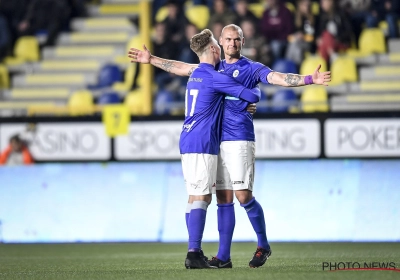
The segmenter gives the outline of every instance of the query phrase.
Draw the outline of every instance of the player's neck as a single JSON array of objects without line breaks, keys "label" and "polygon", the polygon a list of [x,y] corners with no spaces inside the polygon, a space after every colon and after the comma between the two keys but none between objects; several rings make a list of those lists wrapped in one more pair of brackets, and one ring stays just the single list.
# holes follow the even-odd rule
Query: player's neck
[{"label": "player's neck", "polygon": [[236,63],[240,58],[240,54],[239,56],[235,55],[237,56],[233,56],[225,55],[225,60],[227,64],[231,64]]},{"label": "player's neck", "polygon": [[215,64],[214,57],[212,56],[204,55],[199,57],[200,63],[205,63],[213,65],[215,68],[216,62]]}]

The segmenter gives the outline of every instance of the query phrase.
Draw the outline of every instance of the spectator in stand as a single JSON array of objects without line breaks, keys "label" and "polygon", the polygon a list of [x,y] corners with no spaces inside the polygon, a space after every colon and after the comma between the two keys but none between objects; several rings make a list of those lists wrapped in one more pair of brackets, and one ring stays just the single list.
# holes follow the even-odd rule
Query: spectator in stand
[{"label": "spectator in stand", "polygon": [[[224,28],[225,24],[221,21],[215,21],[210,27],[211,30],[214,35],[215,38],[219,38],[220,37],[222,33],[222,29]],[[221,50],[221,59],[224,59],[224,53],[222,47]]]},{"label": "spectator in stand", "polygon": [[10,43],[8,51],[9,54],[12,54],[12,48],[19,34],[18,29],[18,24],[24,19],[29,1],[30,0],[14,0],[10,1],[0,0],[0,12],[5,18],[7,22],[10,38]]},{"label": "spectator in stand", "polygon": [[79,17],[85,17],[88,15],[87,12],[85,4],[86,0],[67,0],[68,3],[71,8],[70,18]]},{"label": "spectator in stand", "polygon": [[340,10],[337,2],[333,0],[321,0],[321,8],[322,12],[320,16],[320,19],[317,30],[317,39],[316,41],[318,49],[319,54],[326,60],[329,65],[330,62],[330,57],[340,51],[344,51],[350,47],[353,36],[351,24],[345,13]]},{"label": "spectator in stand", "polygon": [[[180,50],[180,54],[178,60],[184,62],[192,64],[197,64],[199,63],[199,59],[197,55],[190,48],[190,39],[199,32],[199,31],[196,26],[190,23],[185,27],[185,36],[181,43]],[[180,80],[179,97],[178,99],[184,100],[184,97],[187,83],[188,79],[188,76],[180,76],[178,77]]]},{"label": "spectator in stand", "polygon": [[264,36],[269,43],[272,51],[273,59],[274,60],[282,58],[284,55],[285,49],[287,45],[287,39],[289,35],[293,33],[293,18],[291,12],[287,9],[283,0],[267,0],[267,10],[265,11],[261,20],[261,31]]},{"label": "spectator in stand", "polygon": [[29,150],[25,144],[20,138],[18,135],[14,135],[16,136],[11,137],[9,142],[9,146],[0,154],[0,165],[26,165],[34,163],[34,161],[29,151]]},{"label": "spectator in stand", "polygon": [[314,44],[315,29],[317,18],[312,12],[312,4],[311,0],[297,0],[297,6],[294,15],[294,33],[288,36],[288,41],[289,41],[286,53],[286,58],[293,61],[298,65],[300,65],[304,58],[306,52],[311,52],[315,49]]},{"label": "spectator in stand", "polygon": [[199,31],[195,25],[191,23],[190,23],[185,26],[185,36],[181,42],[181,49],[179,57],[178,61],[179,60],[188,63],[193,64],[197,64],[199,61],[198,57],[190,48],[190,39],[199,32]]},{"label": "spectator in stand", "polygon": [[0,63],[7,55],[10,48],[11,42],[9,27],[6,19],[0,12]]},{"label": "spectator in stand", "polygon": [[180,43],[184,36],[185,27],[189,22],[184,14],[182,6],[178,0],[168,0],[167,3],[168,14],[167,18],[163,22],[166,27],[167,37],[171,40],[176,43]]},{"label": "spectator in stand", "polygon": [[256,28],[260,26],[260,21],[248,8],[248,1],[246,0],[237,0],[235,4],[236,20],[235,24],[238,25],[244,20],[251,20]]},{"label": "spectator in stand", "polygon": [[[153,39],[152,37],[153,51],[154,55],[161,57],[167,57],[171,60],[176,60],[179,58],[180,46],[180,42],[175,42],[169,39],[165,22],[155,23],[155,33]],[[179,77],[169,73],[157,68],[154,73],[155,75],[155,81],[158,86],[158,90],[166,90],[170,92],[177,92],[180,86],[180,81]]]},{"label": "spectator in stand", "polygon": [[19,35],[34,35],[38,32],[43,30],[47,30],[47,39],[44,45],[49,46],[55,45],[57,37],[59,33],[65,26],[67,24],[70,13],[70,8],[66,0],[33,0],[29,2],[27,10],[23,20],[19,23],[18,27]]},{"label": "spectator in stand", "polygon": [[365,23],[366,19],[368,15],[371,3],[371,0],[342,0],[340,3],[340,7],[347,13],[349,18],[351,22],[352,28],[354,35],[354,42],[358,47],[358,40]]},{"label": "spectator in stand", "polygon": [[[212,26],[213,26],[215,22],[222,22],[224,26],[236,22],[236,17],[235,13],[231,10],[229,4],[227,0],[215,0],[213,8],[208,25],[212,31]],[[220,36],[218,35],[214,33],[214,36]]]},{"label": "spectator in stand", "polygon": [[271,59],[270,50],[268,45],[264,37],[259,35],[256,31],[256,27],[253,21],[249,19],[245,19],[239,23],[244,35],[245,43],[242,48],[242,54],[250,59],[261,63],[265,65],[271,65]]},{"label": "spectator in stand", "polygon": [[367,27],[377,27],[379,22],[385,20],[387,21],[389,29],[389,38],[395,38],[399,36],[398,21],[400,13],[400,0],[372,0],[371,5],[370,11],[366,19]]}]

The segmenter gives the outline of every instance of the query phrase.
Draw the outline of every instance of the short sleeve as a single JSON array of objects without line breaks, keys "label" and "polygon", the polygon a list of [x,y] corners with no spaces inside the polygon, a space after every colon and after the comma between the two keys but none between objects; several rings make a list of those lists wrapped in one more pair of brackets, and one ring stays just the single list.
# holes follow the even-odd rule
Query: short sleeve
[{"label": "short sleeve", "polygon": [[269,68],[261,63],[257,62],[252,65],[253,71],[253,78],[259,83],[269,84],[267,77],[269,73],[273,72],[274,71]]}]

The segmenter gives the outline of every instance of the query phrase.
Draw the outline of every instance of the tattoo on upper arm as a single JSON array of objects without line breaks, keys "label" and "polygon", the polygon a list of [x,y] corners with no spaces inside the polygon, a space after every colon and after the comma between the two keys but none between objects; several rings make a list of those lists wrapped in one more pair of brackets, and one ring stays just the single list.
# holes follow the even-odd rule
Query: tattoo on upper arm
[{"label": "tattoo on upper arm", "polygon": [[197,67],[193,67],[189,70],[188,75],[189,76],[190,76],[196,68]]},{"label": "tattoo on upper arm", "polygon": [[299,83],[301,79],[302,78],[298,75],[292,74],[287,74],[284,80],[289,86],[297,86]]},{"label": "tattoo on upper arm", "polygon": [[[272,80],[273,76],[275,73],[275,71],[274,71],[270,73],[272,74],[271,75],[269,80],[267,79],[270,84],[273,84]],[[268,79],[268,76],[267,77]]]}]

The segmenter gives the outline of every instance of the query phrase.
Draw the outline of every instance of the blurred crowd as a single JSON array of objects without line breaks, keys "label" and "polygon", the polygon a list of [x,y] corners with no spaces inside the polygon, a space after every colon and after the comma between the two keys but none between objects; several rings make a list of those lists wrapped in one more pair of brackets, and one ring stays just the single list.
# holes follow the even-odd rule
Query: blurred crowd
[{"label": "blurred crowd", "polygon": [[[298,67],[307,54],[318,54],[329,63],[331,57],[351,47],[357,47],[357,42],[363,28],[376,27],[384,23],[387,27],[387,37],[394,38],[399,36],[400,0],[246,0],[153,0],[153,24],[154,30],[152,38],[153,54],[168,59],[179,60],[191,63],[198,63],[198,59],[189,47],[190,38],[199,31],[195,23],[191,23],[184,14],[189,2],[193,5],[207,5],[210,16],[207,26],[218,39],[224,26],[233,23],[239,25],[243,30],[245,41],[242,54],[273,68],[275,62],[282,59],[292,60]],[[70,22],[73,17],[87,17],[86,3],[100,3],[100,0],[0,0],[0,62],[6,55],[12,55],[14,43],[22,35],[45,35],[41,46],[51,46],[55,44],[59,33],[70,30]],[[166,92],[172,101],[182,101],[184,97],[184,90],[187,80],[156,69],[155,78],[159,93]],[[155,20],[157,13],[162,6],[167,8],[167,17],[160,21]],[[253,3],[265,8],[261,13],[254,14],[250,8]]]},{"label": "blurred crowd", "polygon": [[84,0],[0,0],[0,61],[7,55],[12,55],[14,43],[21,36],[32,35],[36,36],[41,34],[45,39],[42,45],[51,46],[56,43],[57,35],[62,31],[68,31],[70,19],[74,17],[82,17],[86,16],[86,12],[85,3],[90,1]]},{"label": "blurred crowd", "polygon": [[[242,28],[246,40],[241,53],[249,58],[263,63],[271,67],[277,60],[286,59],[293,61],[299,66],[307,53],[318,54],[324,58],[329,65],[330,57],[351,47],[356,47],[361,32],[363,28],[377,27],[382,21],[387,23],[388,31],[388,37],[394,38],[399,36],[398,23],[400,11],[400,0],[267,0],[263,1],[239,0],[193,0],[193,4],[200,4],[209,6],[210,17],[207,27],[213,32],[214,36],[218,39],[224,26],[233,22]],[[192,36],[199,31],[185,16],[185,1],[173,0],[157,0],[153,2],[154,16],[160,7],[167,7],[168,15],[166,19],[160,22],[155,22],[155,31],[153,39],[154,55],[169,59],[180,60],[190,63],[198,63],[198,59],[189,48],[189,41]],[[156,70],[156,80],[160,91],[166,91],[173,95],[171,99],[178,100],[183,97],[185,81],[160,70]],[[248,6],[254,3],[263,3],[265,8],[260,18],[252,13]],[[313,7],[313,2],[317,2],[319,7],[317,13]]]}]

